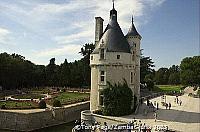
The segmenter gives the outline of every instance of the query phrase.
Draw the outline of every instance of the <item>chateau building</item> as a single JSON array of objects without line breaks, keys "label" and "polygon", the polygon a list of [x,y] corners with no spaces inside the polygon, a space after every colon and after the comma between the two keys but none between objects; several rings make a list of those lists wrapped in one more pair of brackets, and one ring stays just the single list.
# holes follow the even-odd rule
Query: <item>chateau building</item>
[{"label": "chateau building", "polygon": [[133,93],[139,101],[140,93],[140,41],[142,37],[137,31],[132,20],[131,26],[126,36],[125,37],[117,21],[117,12],[114,7],[114,2],[113,4],[113,8],[110,12],[110,20],[107,26],[103,32],[103,22],[104,20],[100,17],[96,17],[95,34],[95,48],[93,52],[90,56],[91,76],[91,85],[90,106],[90,110],[97,110],[103,106],[103,96],[101,92],[107,85],[107,82],[110,82],[111,84],[118,83],[118,82],[122,83],[124,79],[126,80]]}]

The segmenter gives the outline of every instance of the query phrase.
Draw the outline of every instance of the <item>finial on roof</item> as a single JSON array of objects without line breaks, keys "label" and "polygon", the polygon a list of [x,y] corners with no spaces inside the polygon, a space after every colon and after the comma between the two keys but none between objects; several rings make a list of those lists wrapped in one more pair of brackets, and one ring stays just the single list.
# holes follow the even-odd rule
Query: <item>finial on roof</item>
[{"label": "finial on roof", "polygon": [[133,18],[133,14],[132,16],[132,25],[134,21]]},{"label": "finial on roof", "polygon": [[114,8],[114,0],[112,0],[113,4],[113,10]]}]

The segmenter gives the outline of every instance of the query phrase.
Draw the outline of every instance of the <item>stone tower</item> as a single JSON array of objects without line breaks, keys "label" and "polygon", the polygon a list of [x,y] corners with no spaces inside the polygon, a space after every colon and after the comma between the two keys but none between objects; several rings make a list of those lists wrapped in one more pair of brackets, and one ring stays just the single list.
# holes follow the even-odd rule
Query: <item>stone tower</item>
[{"label": "stone tower", "polygon": [[134,75],[134,92],[137,97],[137,101],[139,101],[140,95],[140,59],[141,55],[140,46],[140,42],[142,37],[141,36],[137,31],[134,25],[133,21],[133,17],[132,16],[132,20],[131,27],[129,29],[128,34],[127,32],[126,38],[130,46],[133,57],[132,57],[134,61],[134,72],[135,70]]},{"label": "stone tower", "polygon": [[100,109],[103,105],[103,96],[101,91],[107,86],[107,82],[111,82],[111,84],[120,82],[122,83],[125,78],[129,86],[132,90],[134,95],[139,97],[140,81],[139,77],[140,77],[139,73],[140,63],[140,41],[141,37],[137,32],[137,35],[135,34],[136,30],[132,21],[132,25],[127,35],[125,37],[117,21],[117,12],[114,7],[114,2],[113,4],[113,8],[110,12],[110,20],[106,28],[103,33],[103,19],[100,17],[96,17],[95,36],[95,48],[93,52],[90,56],[91,76],[91,85],[90,106],[90,110],[95,110]]}]

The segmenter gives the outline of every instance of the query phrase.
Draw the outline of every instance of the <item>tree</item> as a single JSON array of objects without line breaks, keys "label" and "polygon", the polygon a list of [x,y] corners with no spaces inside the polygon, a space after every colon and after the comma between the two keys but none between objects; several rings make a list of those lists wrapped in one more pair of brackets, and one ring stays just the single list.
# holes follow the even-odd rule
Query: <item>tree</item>
[{"label": "tree", "polygon": [[51,58],[53,59],[50,59],[50,63],[46,66],[46,72],[45,70],[46,76],[46,85],[49,86],[58,86],[58,81],[59,83],[58,76],[58,71],[59,65],[58,67],[55,63],[55,58]]},{"label": "tree", "polygon": [[104,106],[103,109],[103,113],[104,115],[115,116],[120,116],[128,114],[130,114],[132,110],[131,111],[132,100],[133,98],[132,91],[128,86],[127,82],[125,80],[123,84],[120,83],[112,85],[109,81],[107,87],[102,91],[103,97],[103,102]]},{"label": "tree", "polygon": [[145,83],[145,81],[144,80],[146,75],[150,74],[154,76],[155,70],[153,68],[154,66],[155,68],[154,63],[150,57],[146,57],[142,55],[141,54],[140,65],[140,79],[141,83]]},{"label": "tree", "polygon": [[160,85],[164,85],[168,84],[169,73],[168,68],[160,68],[157,72],[156,70],[155,77],[156,84]]},{"label": "tree", "polygon": [[90,55],[93,51],[95,49],[95,45],[92,43],[88,44],[90,43],[86,43],[81,49],[81,51],[79,52],[82,56],[83,54],[83,57],[80,61],[82,69],[82,72],[81,72],[83,79],[83,86],[89,86],[90,84],[91,73],[90,69],[91,70],[89,65],[90,63]]},{"label": "tree", "polygon": [[182,60],[180,66],[181,72],[180,77],[181,75],[181,83],[184,85],[195,85],[199,86],[200,84],[200,56],[194,56],[192,57],[187,57]]}]

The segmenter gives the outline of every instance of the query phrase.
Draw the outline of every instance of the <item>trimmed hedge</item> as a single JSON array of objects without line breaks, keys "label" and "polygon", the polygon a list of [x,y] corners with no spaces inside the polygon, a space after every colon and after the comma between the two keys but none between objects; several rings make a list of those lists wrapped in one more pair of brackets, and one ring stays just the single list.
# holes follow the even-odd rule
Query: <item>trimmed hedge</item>
[{"label": "trimmed hedge", "polygon": [[53,103],[53,107],[61,107],[62,106],[60,101],[58,100],[54,100]]},{"label": "trimmed hedge", "polygon": [[42,109],[46,108],[46,102],[43,100],[42,99],[39,103],[39,108]]}]

